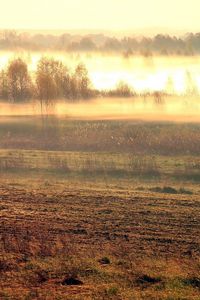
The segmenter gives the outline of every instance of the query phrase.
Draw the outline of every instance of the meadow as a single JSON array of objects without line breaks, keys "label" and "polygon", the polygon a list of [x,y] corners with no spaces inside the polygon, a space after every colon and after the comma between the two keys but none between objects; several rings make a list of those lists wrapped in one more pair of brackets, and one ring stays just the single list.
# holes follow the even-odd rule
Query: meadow
[{"label": "meadow", "polygon": [[7,116],[0,119],[0,223],[0,299],[132,299],[159,299],[174,300],[199,299],[200,279],[199,199],[200,163],[199,153],[200,145],[200,123],[171,122],[132,120],[101,120],[84,119],[80,120],[62,116],[58,117],[50,116],[46,118],[39,116]]},{"label": "meadow", "polygon": [[76,0],[70,1],[8,0],[1,1],[0,20],[0,300],[200,300],[200,45],[199,18],[200,4],[199,0],[182,1],[138,0]]}]

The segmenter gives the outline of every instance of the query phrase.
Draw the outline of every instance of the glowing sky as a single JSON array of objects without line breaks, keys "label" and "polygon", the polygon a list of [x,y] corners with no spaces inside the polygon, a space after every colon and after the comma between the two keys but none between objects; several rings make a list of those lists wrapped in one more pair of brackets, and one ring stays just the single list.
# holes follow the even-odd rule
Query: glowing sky
[{"label": "glowing sky", "polygon": [[182,29],[188,31],[196,31],[200,30],[199,22],[200,0],[4,0],[0,0],[0,28],[29,29],[102,29],[113,30],[120,29],[133,30],[136,28],[143,28],[152,27],[161,28]]}]

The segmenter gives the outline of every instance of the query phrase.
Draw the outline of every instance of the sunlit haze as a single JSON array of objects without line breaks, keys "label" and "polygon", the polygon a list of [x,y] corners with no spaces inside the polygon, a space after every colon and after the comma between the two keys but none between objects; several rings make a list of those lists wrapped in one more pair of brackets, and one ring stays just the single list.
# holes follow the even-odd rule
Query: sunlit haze
[{"label": "sunlit haze", "polygon": [[81,300],[121,299],[126,300],[177,299],[199,300],[200,282],[200,0],[0,0],[0,300],[12,299]]},{"label": "sunlit haze", "polygon": [[129,30],[133,31],[138,29],[147,28],[154,28],[162,30],[173,29],[187,31],[199,31],[199,16],[200,4],[199,0],[184,1],[180,0],[170,0],[166,1],[158,0],[142,0],[138,1],[134,0],[75,0],[71,1],[67,0],[17,0],[8,0],[1,4],[0,17],[0,28],[28,29],[84,29],[125,30]]}]

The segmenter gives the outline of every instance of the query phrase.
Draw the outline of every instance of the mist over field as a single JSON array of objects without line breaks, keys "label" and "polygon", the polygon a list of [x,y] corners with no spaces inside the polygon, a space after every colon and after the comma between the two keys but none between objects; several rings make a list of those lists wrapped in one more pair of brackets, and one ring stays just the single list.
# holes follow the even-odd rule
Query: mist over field
[{"label": "mist over field", "polygon": [[[197,96],[196,98],[182,97],[176,97],[176,96],[164,99],[161,105],[156,104],[153,96],[144,100],[142,97],[138,97],[129,99],[113,98],[103,98],[91,99],[87,102],[83,101],[79,101],[78,103],[67,103],[64,101],[58,101],[44,113],[61,117],[86,120],[131,120],[162,121],[185,122],[200,122],[200,106]],[[0,116],[41,116],[41,111],[39,101],[35,101],[27,104],[10,104],[2,102],[0,104]]]},{"label": "mist over field", "polygon": [[200,63],[199,0],[139,0],[75,0],[71,1],[61,0],[2,0],[0,8],[0,300],[199,300],[200,290]]},{"label": "mist over field", "polygon": [[200,69],[199,65],[200,61],[200,56],[161,56],[157,55],[153,56],[135,56],[125,57],[122,55],[113,53],[109,54],[89,52],[83,53],[52,52],[28,52],[23,50],[18,52],[0,52],[0,57],[1,69],[7,66],[9,61],[20,57],[27,63],[30,72],[34,72],[36,70],[38,61],[43,57],[53,58],[62,61],[69,69],[73,69],[78,63],[83,63],[87,67],[93,86],[98,89],[109,89],[113,88],[121,81],[125,82],[128,84],[138,93],[157,91],[164,91],[170,93],[184,94],[186,92],[193,89],[199,91],[200,87]]},{"label": "mist over field", "polygon": [[[111,118],[128,119],[164,120],[185,121],[199,121],[200,98],[199,94],[200,90],[200,56],[161,56],[157,55],[149,56],[133,56],[127,57],[114,53],[98,53],[90,52],[84,53],[48,52],[28,52],[24,50],[17,52],[0,52],[0,61],[2,70],[6,70],[11,62],[20,59],[25,63],[33,82],[34,82],[39,62],[45,58],[47,63],[51,61],[62,63],[68,73],[73,72],[78,64],[83,64],[87,70],[88,74],[88,79],[91,83],[90,88],[96,92],[91,93],[88,100],[80,99],[64,100],[62,95],[53,100],[45,113],[60,115],[77,118],[100,118],[107,119]],[[10,100],[5,100],[3,94],[0,106],[0,115],[36,115],[41,114],[40,102],[37,95],[32,99],[24,98],[22,102]]]}]

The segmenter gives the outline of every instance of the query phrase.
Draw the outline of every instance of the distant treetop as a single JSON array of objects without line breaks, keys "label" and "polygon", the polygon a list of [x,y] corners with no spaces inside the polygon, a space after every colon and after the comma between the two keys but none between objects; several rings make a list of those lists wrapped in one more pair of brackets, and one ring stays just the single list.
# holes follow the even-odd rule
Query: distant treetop
[{"label": "distant treetop", "polygon": [[56,50],[80,52],[81,51],[89,52],[93,51],[106,52],[120,52],[126,57],[139,54],[144,56],[153,54],[166,55],[191,55],[200,54],[200,33],[188,33],[182,37],[172,36],[164,34],[158,34],[152,38],[143,36],[139,37],[129,36],[121,38],[109,37],[102,34],[73,35],[66,32],[66,33],[60,35],[46,34],[39,34],[19,33],[15,31],[8,30],[0,31],[0,50],[10,50],[19,49],[40,51],[43,50]]}]

